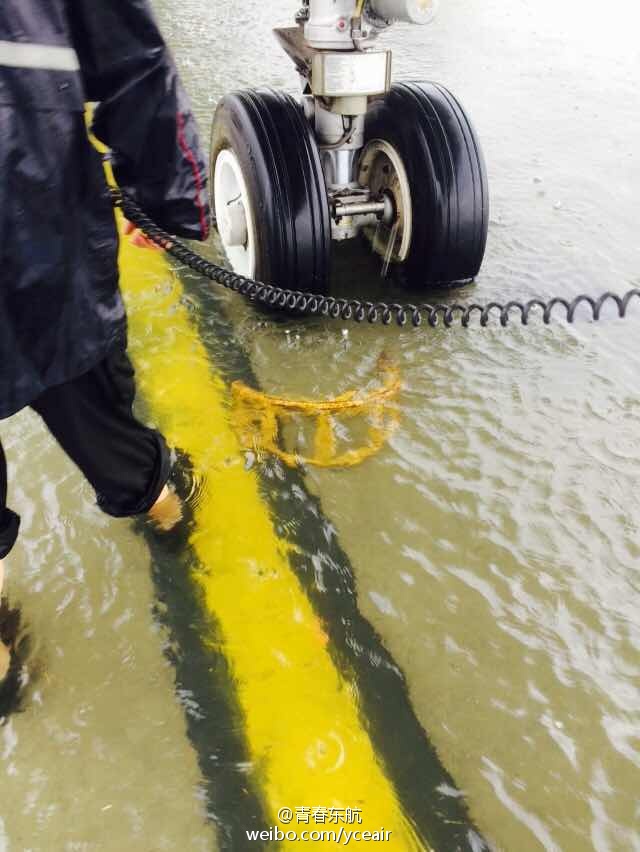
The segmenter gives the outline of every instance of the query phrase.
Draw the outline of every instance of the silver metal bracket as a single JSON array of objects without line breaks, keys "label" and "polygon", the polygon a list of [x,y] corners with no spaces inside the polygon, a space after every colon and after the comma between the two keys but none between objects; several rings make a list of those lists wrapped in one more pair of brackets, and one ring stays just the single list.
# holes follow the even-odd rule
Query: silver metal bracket
[{"label": "silver metal bracket", "polygon": [[334,51],[320,50],[309,46],[305,40],[302,26],[275,29],[274,33],[281,46],[294,63],[299,73],[309,82],[310,90],[314,96],[329,98],[345,98],[382,95],[389,90],[391,83],[392,52],[388,50],[366,50]]}]

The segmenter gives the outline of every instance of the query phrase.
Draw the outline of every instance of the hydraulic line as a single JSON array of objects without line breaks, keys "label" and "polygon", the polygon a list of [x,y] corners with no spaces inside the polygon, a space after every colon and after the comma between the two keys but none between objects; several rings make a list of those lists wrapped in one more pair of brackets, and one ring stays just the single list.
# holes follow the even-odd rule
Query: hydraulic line
[{"label": "hydraulic line", "polygon": [[319,147],[321,151],[326,151],[339,150],[344,145],[349,143],[354,133],[354,121],[353,117],[349,117],[348,126],[344,131],[343,134],[336,143],[320,144]]},{"label": "hydraulic line", "polygon": [[159,227],[146,215],[131,197],[117,189],[111,189],[114,205],[121,208],[125,216],[150,239],[191,269],[228,289],[271,308],[299,314],[321,316],[348,321],[389,324],[394,322],[403,328],[409,321],[416,328],[426,323],[432,328],[443,326],[447,328],[457,325],[467,328],[476,316],[481,327],[487,326],[492,316],[498,316],[502,327],[506,327],[512,319],[519,318],[522,325],[528,325],[530,318],[540,318],[548,325],[555,314],[569,323],[573,323],[578,307],[587,305],[593,321],[601,320],[603,307],[608,303],[615,304],[620,318],[625,318],[631,301],[636,297],[640,300],[640,289],[634,288],[622,296],[608,291],[596,298],[582,294],[570,300],[558,296],[548,299],[535,298],[525,301],[511,300],[507,302],[433,304],[389,303],[340,298],[285,288],[252,280],[217,265],[202,257]]}]

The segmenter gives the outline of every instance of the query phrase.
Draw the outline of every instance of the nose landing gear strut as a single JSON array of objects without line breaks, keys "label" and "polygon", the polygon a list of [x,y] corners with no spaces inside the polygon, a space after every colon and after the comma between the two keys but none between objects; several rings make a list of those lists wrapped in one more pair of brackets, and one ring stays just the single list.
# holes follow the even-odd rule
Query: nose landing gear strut
[{"label": "nose landing gear strut", "polygon": [[434,83],[391,83],[391,51],[374,49],[375,39],[395,21],[426,23],[434,14],[434,0],[305,0],[293,27],[276,29],[276,36],[298,70],[304,89],[300,100],[270,89],[240,91],[223,97],[214,116],[211,150],[212,202],[221,240],[233,269],[244,276],[289,288],[328,292],[332,242],[364,235],[379,259],[383,276],[394,267],[408,285],[416,287],[464,281],[475,277],[483,261],[488,225],[488,190],[486,170],[478,139],[462,106],[446,88]]}]

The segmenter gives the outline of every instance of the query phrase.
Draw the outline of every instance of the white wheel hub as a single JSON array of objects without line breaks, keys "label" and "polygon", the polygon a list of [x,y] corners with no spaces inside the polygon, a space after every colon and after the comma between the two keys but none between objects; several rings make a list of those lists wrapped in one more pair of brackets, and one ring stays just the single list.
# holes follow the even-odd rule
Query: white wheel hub
[{"label": "white wheel hub", "polygon": [[374,251],[383,256],[387,266],[389,262],[401,263],[407,259],[411,245],[413,223],[411,191],[407,174],[400,153],[388,142],[378,138],[369,142],[364,149],[359,160],[358,179],[360,185],[369,189],[373,197],[381,197],[389,201],[392,212],[390,216],[386,215],[371,237]]},{"label": "white wheel hub", "polygon": [[242,247],[246,246],[248,238],[248,230],[244,204],[239,200],[229,202],[225,208],[221,211],[218,217],[218,227],[220,234],[225,246],[232,247]]},{"label": "white wheel hub", "polygon": [[247,187],[238,158],[231,149],[224,149],[217,155],[214,171],[214,205],[218,231],[230,264],[235,272],[246,277],[254,277],[256,269],[256,242],[255,217]]}]

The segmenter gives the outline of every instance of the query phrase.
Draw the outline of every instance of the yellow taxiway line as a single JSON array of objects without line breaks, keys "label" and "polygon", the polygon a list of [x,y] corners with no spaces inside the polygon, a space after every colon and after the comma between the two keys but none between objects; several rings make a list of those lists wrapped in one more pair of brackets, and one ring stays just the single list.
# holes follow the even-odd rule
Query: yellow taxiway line
[{"label": "yellow taxiway line", "polygon": [[[383,848],[407,851],[425,849],[407,816],[375,752],[360,710],[354,683],[335,666],[322,626],[288,560],[289,544],[277,535],[269,507],[261,495],[257,473],[245,469],[243,453],[230,423],[230,391],[209,360],[192,314],[185,303],[183,287],[163,253],[134,247],[125,238],[122,242],[120,258],[122,285],[129,312],[130,351],[136,367],[138,385],[152,419],[171,444],[187,453],[203,489],[194,508],[195,525],[191,543],[198,560],[192,578],[202,592],[202,601],[218,623],[223,639],[217,650],[228,660],[244,721],[244,732],[268,820],[282,830],[352,830],[391,833]],[[319,825],[312,812],[317,808],[360,809],[363,824],[326,821]],[[277,821],[281,808],[290,808],[293,819],[288,826]],[[298,808],[309,808],[312,814],[309,824],[298,824]],[[298,848],[298,843],[284,841],[277,848]],[[318,841],[323,846],[336,848],[336,842]]]}]

